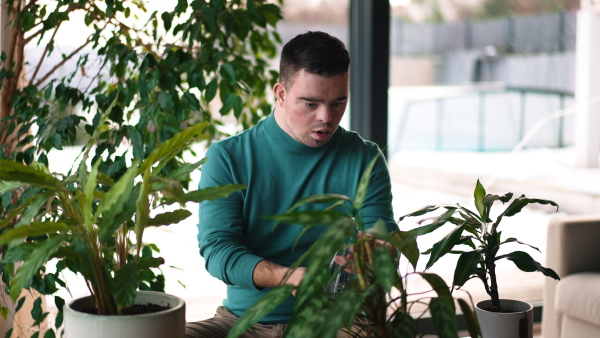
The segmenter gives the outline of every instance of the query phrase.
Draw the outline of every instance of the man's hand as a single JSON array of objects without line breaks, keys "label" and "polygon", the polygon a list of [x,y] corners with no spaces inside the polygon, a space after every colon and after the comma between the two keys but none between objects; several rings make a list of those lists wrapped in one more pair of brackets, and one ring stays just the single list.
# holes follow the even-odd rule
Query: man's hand
[{"label": "man's hand", "polygon": [[[359,231],[356,236],[356,241],[359,242],[364,240],[373,252],[383,246],[387,247],[392,257],[396,257],[397,254],[395,249],[392,244],[386,241],[378,239],[371,239],[374,237],[370,234],[365,233]],[[354,254],[357,250],[356,246],[352,245],[350,249],[351,253],[344,256],[336,256],[334,259],[335,263],[339,264],[341,266],[345,266],[345,271],[352,273],[356,273],[356,270],[354,262]]]},{"label": "man's hand", "polygon": [[[256,266],[253,273],[253,280],[256,286],[260,288],[275,287],[284,284],[292,285],[297,288],[299,286],[305,275],[306,269],[305,267],[300,267],[290,272],[290,268],[282,266],[266,260],[261,260]],[[290,274],[286,280],[285,278],[289,271]],[[295,297],[296,291],[294,288],[293,294]]]}]

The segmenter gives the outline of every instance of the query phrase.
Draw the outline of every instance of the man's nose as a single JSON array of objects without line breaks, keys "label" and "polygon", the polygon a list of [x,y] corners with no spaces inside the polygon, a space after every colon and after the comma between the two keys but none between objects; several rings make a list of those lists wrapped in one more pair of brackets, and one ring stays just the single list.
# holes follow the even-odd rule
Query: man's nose
[{"label": "man's nose", "polygon": [[332,108],[325,105],[324,104],[318,112],[317,117],[318,121],[324,122],[328,122],[332,119],[333,113]]}]

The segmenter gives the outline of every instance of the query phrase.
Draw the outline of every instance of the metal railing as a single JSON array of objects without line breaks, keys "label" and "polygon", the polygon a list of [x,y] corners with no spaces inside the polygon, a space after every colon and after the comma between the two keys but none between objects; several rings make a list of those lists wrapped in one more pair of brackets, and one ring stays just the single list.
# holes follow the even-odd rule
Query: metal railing
[{"label": "metal railing", "polygon": [[[573,100],[573,92],[560,90],[520,87],[507,87],[502,90],[480,90],[447,97],[408,100],[401,115],[394,151],[410,149],[435,150],[506,151],[512,149],[523,140],[530,129],[541,120],[558,111],[564,110]],[[562,115],[550,121],[550,128],[545,127],[541,136],[526,146],[531,147],[564,147],[572,144],[571,128],[566,128],[567,122],[573,123],[569,116]]]}]

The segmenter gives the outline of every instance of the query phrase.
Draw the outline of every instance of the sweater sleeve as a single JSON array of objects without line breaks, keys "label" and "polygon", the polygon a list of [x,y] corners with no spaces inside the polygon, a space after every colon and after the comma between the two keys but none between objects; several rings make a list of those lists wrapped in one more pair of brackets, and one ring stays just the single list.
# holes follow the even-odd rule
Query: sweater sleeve
[{"label": "sweater sleeve", "polygon": [[[198,230],[198,239],[200,254],[205,260],[205,267],[211,275],[230,285],[237,285],[256,289],[253,279],[253,272],[257,263],[263,259],[250,252],[244,244],[244,224],[243,217],[244,189],[235,192],[226,198],[218,199],[214,201],[204,201],[200,203],[200,208]],[[219,144],[215,142],[206,153],[207,161],[202,165],[199,189],[209,188],[221,185],[242,183],[239,178],[235,177],[230,156]]]},{"label": "sweater sleeve", "polygon": [[391,180],[387,163],[383,154],[377,146],[377,152],[372,152],[372,155],[367,158],[367,164],[371,162],[375,156],[379,156],[372,171],[366,197],[362,207],[359,212],[359,216],[362,220],[366,228],[373,226],[379,219],[383,220],[388,231],[394,231],[399,229],[394,219],[392,203]]}]

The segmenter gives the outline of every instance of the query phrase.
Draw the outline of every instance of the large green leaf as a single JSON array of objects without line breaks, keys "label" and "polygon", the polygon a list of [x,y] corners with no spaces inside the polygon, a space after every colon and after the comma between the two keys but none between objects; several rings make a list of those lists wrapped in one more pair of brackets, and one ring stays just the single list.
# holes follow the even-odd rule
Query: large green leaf
[{"label": "large green leaf", "polygon": [[46,240],[35,250],[30,253],[24,261],[22,266],[20,266],[11,282],[10,295],[13,302],[15,302],[21,293],[21,289],[25,286],[33,275],[37,274],[41,266],[45,264],[50,258],[68,238],[68,235],[64,234],[59,234],[61,235],[51,236]]},{"label": "large green leaf", "polygon": [[210,123],[204,122],[189,127],[173,136],[173,137],[166,141],[159,147],[153,150],[140,166],[138,173],[144,173],[148,167],[153,167],[156,163],[160,163],[154,170],[157,172],[170,160],[186,148],[192,141],[196,139],[199,135]]},{"label": "large green leaf", "polygon": [[295,203],[291,208],[289,208],[287,212],[293,211],[303,205],[315,203],[320,204],[333,204],[337,203],[341,201],[350,201],[350,198],[344,195],[338,194],[323,194],[319,195],[314,195],[302,198]]},{"label": "large green leaf", "polygon": [[480,216],[485,220],[487,217],[483,216],[486,214],[484,199],[486,195],[486,191],[485,189],[478,179],[476,185],[476,187],[474,191],[474,202]]},{"label": "large green leaf", "polygon": [[35,237],[45,235],[52,235],[58,233],[65,232],[69,230],[74,230],[73,227],[69,226],[63,221],[54,222],[48,221],[35,221],[30,225],[22,226],[8,230],[8,231],[0,236],[0,245],[4,245],[14,240],[20,240],[24,239],[28,237]]},{"label": "large green leaf", "polygon": [[98,221],[99,217],[102,217],[102,221],[98,223],[98,233],[100,241],[104,242],[113,235],[114,231],[120,227],[121,223],[116,221],[119,217],[119,216],[128,205],[134,190],[134,180],[137,175],[137,170],[135,165],[128,169],[125,173],[110,189],[104,196],[94,214],[94,222]]},{"label": "large green leaf", "polygon": [[167,212],[159,214],[148,220],[146,226],[160,226],[165,225],[176,224],[187,218],[193,214],[189,211],[184,209],[179,209],[171,212]]},{"label": "large green leaf", "polygon": [[281,285],[271,290],[251,306],[235,323],[227,335],[228,338],[234,338],[238,337],[276,308],[280,304],[290,296],[294,288],[292,285]]},{"label": "large green leaf", "polygon": [[105,218],[111,218],[113,214],[117,214],[120,210],[123,204],[123,202],[130,198],[133,187],[134,180],[137,175],[137,169],[133,164],[109,190],[104,196],[97,208],[94,214],[94,222],[101,216]]},{"label": "large green leaf", "polygon": [[471,338],[477,338],[481,337],[481,333],[478,320],[471,306],[462,298],[458,298],[457,300],[461,309],[464,318],[466,323],[467,329]]},{"label": "large green leaf", "polygon": [[506,258],[514,262],[517,267],[521,270],[527,272],[540,271],[545,275],[553,278],[559,280],[560,278],[556,272],[552,269],[543,267],[540,263],[534,260],[528,253],[521,251],[516,251],[509,254],[502,256],[497,257],[497,260],[505,257]]},{"label": "large green leaf", "polygon": [[433,245],[430,258],[426,265],[425,269],[429,269],[437,260],[452,250],[456,244],[460,241],[465,225],[463,225],[456,227],[448,234],[441,240]]},{"label": "large green leaf", "polygon": [[477,268],[477,265],[481,259],[482,255],[480,250],[477,250],[469,252],[463,252],[460,256],[457,262],[454,274],[453,285],[461,287],[469,280],[474,273]]},{"label": "large green leaf", "polygon": [[0,159],[0,181],[19,182],[54,190],[58,190],[63,188],[61,182],[57,179],[43,170],[36,169],[35,167],[28,166],[6,159]]},{"label": "large green leaf", "polygon": [[[216,187],[212,187],[201,189],[187,193],[184,198],[186,202],[194,202],[199,203],[203,201],[213,201],[218,199],[227,197],[236,191],[245,189],[247,187],[242,184],[230,184]],[[166,204],[172,204],[175,200],[169,200]]]},{"label": "large green leaf", "polygon": [[131,306],[135,298],[137,287],[139,283],[140,266],[138,261],[132,261],[123,266],[115,272],[115,275],[111,286],[111,290],[119,307],[124,307]]},{"label": "large green leaf", "polygon": [[293,223],[316,225],[327,225],[331,224],[336,221],[342,219],[351,219],[346,215],[336,211],[326,211],[309,210],[305,211],[292,212],[280,215],[266,217],[269,219],[275,220],[279,222],[292,224]]},{"label": "large green leaf", "polygon": [[444,297],[437,297],[431,299],[429,307],[436,332],[439,337],[453,338],[454,337],[458,338],[458,328],[456,320],[455,305],[454,307],[453,299],[449,299]]},{"label": "large green leaf", "polygon": [[386,292],[390,292],[391,288],[396,282],[398,278],[398,265],[391,255],[387,247],[383,246],[373,252],[373,258],[372,265],[374,274],[376,278],[377,282]]},{"label": "large green leaf", "polygon": [[440,297],[446,298],[451,300],[453,299],[449,288],[442,278],[439,275],[430,273],[421,272],[417,272],[417,274],[427,281],[432,288],[438,295]]},{"label": "large green leaf", "polygon": [[[416,239],[416,237],[411,234],[411,231],[406,232],[402,231],[396,231],[391,234],[392,241],[391,242],[397,250],[398,250],[408,259],[410,264],[413,266],[413,270],[417,270],[416,269],[417,264],[420,257],[420,253]],[[410,237],[410,243],[408,240]]]},{"label": "large green leaf", "polygon": [[522,195],[514,200],[505,210],[501,215],[502,216],[510,217],[520,212],[525,206],[529,204],[534,203],[545,205],[551,205],[556,207],[556,211],[558,211],[558,204],[553,201],[544,199],[528,198],[524,196],[526,195]]},{"label": "large green leaf", "polygon": [[369,184],[371,177],[371,173],[375,165],[381,154],[378,154],[368,165],[363,172],[358,184],[355,196],[353,203],[353,208],[356,210],[360,209],[363,204],[367,194]]}]

